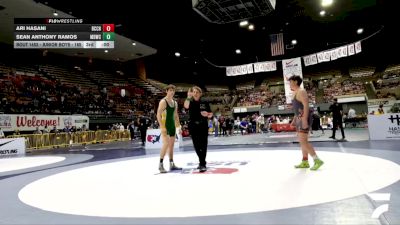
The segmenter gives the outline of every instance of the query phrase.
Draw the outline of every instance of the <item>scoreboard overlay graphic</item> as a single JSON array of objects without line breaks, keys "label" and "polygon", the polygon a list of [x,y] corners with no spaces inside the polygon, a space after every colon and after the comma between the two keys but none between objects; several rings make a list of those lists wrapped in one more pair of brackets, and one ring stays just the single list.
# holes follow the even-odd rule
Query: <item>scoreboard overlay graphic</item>
[{"label": "scoreboard overlay graphic", "polygon": [[69,18],[14,18],[14,49],[48,49],[52,48],[63,49],[110,49],[114,48],[115,33],[114,32],[115,24],[85,24],[83,19]]}]

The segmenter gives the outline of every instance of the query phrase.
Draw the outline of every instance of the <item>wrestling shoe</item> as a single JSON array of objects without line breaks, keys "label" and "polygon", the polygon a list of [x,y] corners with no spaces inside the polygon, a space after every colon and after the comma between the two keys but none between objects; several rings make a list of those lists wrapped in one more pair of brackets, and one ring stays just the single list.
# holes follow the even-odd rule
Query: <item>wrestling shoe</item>
[{"label": "wrestling shoe", "polygon": [[310,168],[310,166],[308,160],[303,160],[300,164],[296,165],[295,164],[295,168]]},{"label": "wrestling shoe", "polygon": [[167,173],[167,172],[164,167],[162,162],[161,164],[160,162],[159,167],[160,174],[161,173]]},{"label": "wrestling shoe", "polygon": [[173,170],[182,170],[182,168],[176,166],[174,162],[170,162],[170,168],[171,172]]},{"label": "wrestling shoe", "polygon": [[310,168],[310,170],[314,170],[314,171],[319,169],[324,163],[323,161],[319,159],[315,159],[314,162],[314,164],[312,168]]}]

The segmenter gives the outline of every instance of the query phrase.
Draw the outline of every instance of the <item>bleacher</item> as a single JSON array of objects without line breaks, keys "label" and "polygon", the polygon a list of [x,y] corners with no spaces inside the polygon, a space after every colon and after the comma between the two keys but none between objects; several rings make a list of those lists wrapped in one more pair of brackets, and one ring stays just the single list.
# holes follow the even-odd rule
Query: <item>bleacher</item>
[{"label": "bleacher", "polygon": [[[87,89],[96,88],[97,88],[97,85],[87,78],[78,70],[72,70],[64,68],[59,66],[51,65],[45,64],[47,65],[42,65],[38,68],[49,76],[54,78],[54,79],[58,80],[63,84],[69,86],[75,86],[78,84],[83,88]],[[37,73],[42,74],[41,72],[35,71],[33,72]]]},{"label": "bleacher", "polygon": [[251,81],[249,82],[244,83],[240,84],[239,83],[236,87],[236,90],[241,91],[245,90],[249,90],[254,89],[255,85],[255,81]]},{"label": "bleacher", "polygon": [[372,76],[375,72],[375,67],[371,66],[360,66],[358,67],[354,67],[349,69],[349,73],[350,77],[355,77],[353,78],[360,77],[365,77]]},{"label": "bleacher", "polygon": [[147,91],[153,95],[159,95],[164,93],[163,89],[161,89],[153,85],[147,81],[143,80],[139,78],[133,77],[129,77],[128,80],[132,83],[133,83],[139,87],[140,87]]},{"label": "bleacher", "polygon": [[148,78],[147,81],[147,82],[160,90],[162,90],[169,84],[162,83],[164,82],[156,81],[158,80]]},{"label": "bleacher", "polygon": [[382,74],[377,80],[373,82],[375,91],[376,91],[376,97],[379,98],[395,98],[400,95],[400,65],[389,65]]},{"label": "bleacher", "polygon": [[216,85],[206,85],[205,87],[208,92],[217,92],[222,94],[223,93],[229,92],[229,90],[228,86]]}]

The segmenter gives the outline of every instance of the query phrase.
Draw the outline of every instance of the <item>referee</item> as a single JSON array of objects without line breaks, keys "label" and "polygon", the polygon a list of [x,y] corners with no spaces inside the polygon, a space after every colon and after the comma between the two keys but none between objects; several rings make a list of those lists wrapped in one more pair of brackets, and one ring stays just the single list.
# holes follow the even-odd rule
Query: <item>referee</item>
[{"label": "referee", "polygon": [[195,86],[190,88],[187,94],[187,97],[184,103],[184,107],[189,110],[189,131],[192,138],[193,144],[197,155],[199,159],[199,166],[198,168],[200,172],[204,172],[207,170],[206,165],[206,160],[208,141],[208,119],[212,117],[213,113],[211,112],[209,104],[200,100],[202,93],[201,87]]}]

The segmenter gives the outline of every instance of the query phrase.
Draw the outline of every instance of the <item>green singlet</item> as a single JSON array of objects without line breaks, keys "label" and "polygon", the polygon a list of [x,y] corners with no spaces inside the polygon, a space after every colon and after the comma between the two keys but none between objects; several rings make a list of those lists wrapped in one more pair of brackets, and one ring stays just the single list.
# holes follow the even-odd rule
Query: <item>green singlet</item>
[{"label": "green singlet", "polygon": [[175,107],[170,107],[167,100],[165,99],[167,107],[166,108],[166,117],[165,126],[167,131],[167,135],[173,137],[175,137],[176,131],[174,115],[176,104],[175,100],[174,102],[173,100],[174,106]]}]

